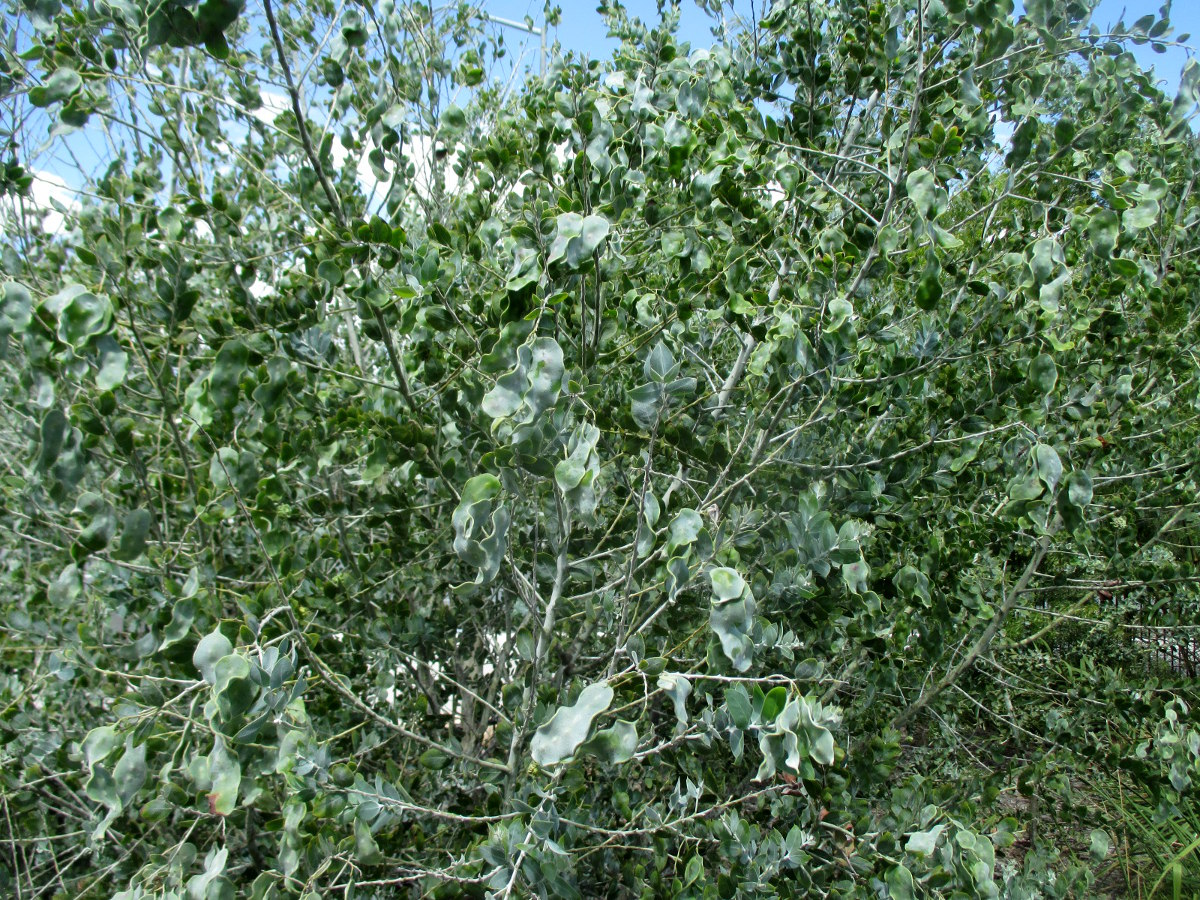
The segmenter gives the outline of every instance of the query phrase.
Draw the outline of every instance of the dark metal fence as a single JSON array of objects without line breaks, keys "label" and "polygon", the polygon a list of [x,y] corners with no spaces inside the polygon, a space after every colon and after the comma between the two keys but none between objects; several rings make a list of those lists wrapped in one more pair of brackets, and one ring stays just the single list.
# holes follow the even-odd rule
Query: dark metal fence
[{"label": "dark metal fence", "polygon": [[1200,637],[1191,629],[1182,632],[1160,631],[1150,636],[1138,638],[1136,642],[1148,650],[1148,669],[1168,668],[1174,673],[1193,678],[1200,676]]}]

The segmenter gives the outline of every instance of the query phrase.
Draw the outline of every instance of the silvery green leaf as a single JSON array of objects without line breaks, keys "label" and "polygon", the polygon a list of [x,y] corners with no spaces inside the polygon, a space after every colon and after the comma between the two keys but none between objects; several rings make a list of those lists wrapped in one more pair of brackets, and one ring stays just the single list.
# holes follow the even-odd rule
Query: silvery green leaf
[{"label": "silvery green leaf", "polygon": [[585,687],[574,705],[559,707],[545,723],[537,729],[531,741],[530,748],[534,761],[543,766],[551,766],[571,758],[579,747],[586,739],[594,718],[607,710],[614,696],[613,690],[605,680]]},{"label": "silvery green leaf", "polygon": [[1055,490],[1063,472],[1063,467],[1058,454],[1053,448],[1045,444],[1037,444],[1032,452],[1037,471],[1038,477],[1046,486],[1047,493],[1051,493]]},{"label": "silvery green leaf", "polygon": [[652,381],[659,382],[665,382],[672,378],[677,370],[678,366],[671,351],[664,342],[658,341],[647,355],[643,366],[644,376]]},{"label": "silvery green leaf", "polygon": [[619,720],[609,728],[600,730],[578,747],[578,752],[590,754],[610,764],[618,764],[628,761],[636,751],[638,740],[637,728],[633,722]]},{"label": "silvery green leaf", "polygon": [[944,823],[925,831],[915,832],[910,835],[905,847],[906,852],[914,853],[920,855],[928,855],[934,852],[939,838],[946,827]]},{"label": "silvery green leaf", "polygon": [[200,672],[204,680],[210,684],[215,684],[215,669],[217,661],[230,654],[233,648],[231,642],[219,630],[215,630],[199,641],[193,655],[193,663]]},{"label": "silvery green leaf", "polygon": [[454,547],[456,553],[466,563],[480,569],[475,580],[476,584],[486,584],[495,579],[507,548],[507,534],[510,518],[507,510],[502,503],[496,502],[502,489],[499,479],[489,473],[470,478],[463,489],[460,501],[452,516],[452,524],[455,532]]},{"label": "silvery green leaf", "polygon": [[907,193],[921,217],[928,220],[936,218],[946,207],[948,200],[947,193],[944,188],[939,187],[932,172],[924,168],[913,171],[907,178],[906,183]]},{"label": "silvery green leaf", "polygon": [[735,669],[740,672],[746,671],[752,662],[754,647],[750,634],[756,610],[756,602],[748,586],[737,572],[728,568],[716,568],[710,574],[713,590],[710,613],[710,626],[720,641],[723,652]]},{"label": "silvery green leaf", "polygon": [[686,701],[692,691],[691,683],[685,675],[674,673],[664,673],[657,678],[657,686],[665,692],[672,700],[678,725],[686,727],[688,720]]}]

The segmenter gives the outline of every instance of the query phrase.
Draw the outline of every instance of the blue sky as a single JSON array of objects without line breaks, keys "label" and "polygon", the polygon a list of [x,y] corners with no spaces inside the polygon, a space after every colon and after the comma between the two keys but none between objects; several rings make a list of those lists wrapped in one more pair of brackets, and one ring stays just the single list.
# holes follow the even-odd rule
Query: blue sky
[{"label": "blue sky", "polygon": [[[1173,94],[1178,85],[1179,75],[1187,57],[1183,48],[1169,48],[1165,54],[1154,53],[1149,43],[1131,48],[1144,69],[1153,68],[1157,76],[1166,83],[1168,95]],[[1161,3],[1144,0],[1130,0],[1124,3],[1117,0],[1103,0],[1093,18],[1094,23],[1102,27],[1111,26],[1123,17],[1126,24],[1130,25],[1142,16],[1153,13],[1157,15]],[[1193,0],[1176,0],[1169,16],[1174,29],[1173,38],[1190,32],[1189,45],[1200,46],[1200,4]]]},{"label": "blue sky", "polygon": [[[607,37],[607,30],[593,0],[557,0],[563,11],[561,24],[550,32],[551,40],[557,38],[565,49],[579,51],[594,57],[607,58],[616,47],[616,41]],[[1127,25],[1150,13],[1158,13],[1163,0],[1102,0],[1092,21],[1103,29],[1115,24],[1123,17]],[[1182,48],[1170,48],[1166,54],[1156,54],[1148,44],[1132,48],[1143,67],[1154,69],[1169,94],[1174,93],[1186,55]],[[681,3],[681,36],[695,46],[710,45],[709,18],[690,0]],[[1189,43],[1200,46],[1200,0],[1176,0],[1170,17],[1176,34],[1191,33]],[[482,7],[493,15],[519,20],[528,15],[540,26],[543,0],[484,0]],[[655,0],[626,0],[625,5],[630,14],[648,21],[656,19]],[[514,49],[527,40],[527,59],[536,66],[538,41],[513,30],[506,39]],[[752,0],[736,0],[738,12],[749,13]],[[770,0],[754,0],[755,10],[761,15]],[[1021,0],[1016,0],[1018,12],[1022,9]]]},{"label": "blue sky", "polygon": [[[100,157],[107,157],[107,151],[91,143],[97,138],[94,130],[86,129],[50,146],[32,162],[39,178],[35,185],[36,204],[45,209],[50,196],[69,204],[89,165],[97,169]],[[607,28],[596,10],[596,0],[556,0],[563,10],[560,25],[550,31],[550,42],[559,41],[563,48],[597,58],[609,58],[618,43],[607,35]],[[1181,48],[1169,48],[1165,54],[1155,54],[1149,44],[1131,47],[1143,67],[1154,69],[1166,94],[1174,95],[1187,53]],[[1104,30],[1122,18],[1128,26],[1146,14],[1157,13],[1162,0],[1102,0],[1093,21]],[[681,0],[680,37],[694,46],[711,45],[711,20],[690,0]],[[482,8],[493,15],[520,21],[529,15],[540,26],[544,0],[481,0]],[[1200,47],[1200,0],[1176,0],[1171,16],[1175,37],[1185,32],[1193,35],[1187,43]],[[504,29],[512,59],[537,71],[539,39],[512,29]],[[655,0],[625,0],[629,13],[648,21],[656,20]],[[735,0],[737,12],[748,17],[752,7],[760,17],[770,0]],[[1022,0],[1015,0],[1020,13]]]}]

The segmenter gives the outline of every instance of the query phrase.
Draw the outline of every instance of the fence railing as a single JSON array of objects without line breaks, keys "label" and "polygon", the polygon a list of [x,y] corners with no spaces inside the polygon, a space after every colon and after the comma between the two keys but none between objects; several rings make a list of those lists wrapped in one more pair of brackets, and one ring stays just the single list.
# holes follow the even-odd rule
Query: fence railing
[{"label": "fence railing", "polygon": [[1150,636],[1140,637],[1134,641],[1147,650],[1147,668],[1151,670],[1166,667],[1176,674],[1194,678],[1200,676],[1200,638],[1193,630],[1179,632],[1163,631]]}]

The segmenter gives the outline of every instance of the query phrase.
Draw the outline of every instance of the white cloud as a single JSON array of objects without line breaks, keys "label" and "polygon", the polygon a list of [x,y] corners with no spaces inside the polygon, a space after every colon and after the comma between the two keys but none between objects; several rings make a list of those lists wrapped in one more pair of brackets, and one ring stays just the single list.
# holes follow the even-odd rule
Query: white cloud
[{"label": "white cloud", "polygon": [[63,232],[65,225],[65,216],[77,210],[79,206],[76,191],[61,177],[45,170],[31,170],[33,181],[27,197],[6,196],[0,202],[0,231],[7,232],[20,231],[29,219],[38,219],[46,233],[57,235]]},{"label": "white cloud", "polygon": [[[427,196],[432,193],[434,185],[434,141],[424,134],[407,138],[404,147],[404,159],[415,167],[411,185],[417,194]],[[392,179],[381,181],[377,178],[367,156],[375,146],[368,144],[353,162],[358,182],[367,193],[380,197],[386,196]],[[290,98],[282,92],[262,91],[261,95],[262,105],[251,113],[255,118],[273,128],[277,116],[292,109]],[[443,191],[453,193],[459,185],[458,175],[446,159],[435,163],[443,169]],[[340,169],[351,160],[351,154],[335,136],[331,149],[334,166]],[[322,124],[319,118],[309,115],[308,124],[315,145],[320,142]],[[395,163],[389,158],[388,167],[394,179]]]},{"label": "white cloud", "polygon": [[291,108],[290,98],[285,94],[280,92],[266,91],[260,91],[260,97],[263,104],[251,113],[258,120],[268,125],[273,125],[276,117]]}]

